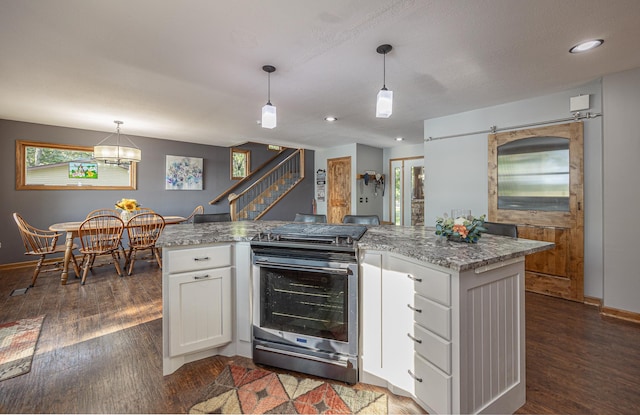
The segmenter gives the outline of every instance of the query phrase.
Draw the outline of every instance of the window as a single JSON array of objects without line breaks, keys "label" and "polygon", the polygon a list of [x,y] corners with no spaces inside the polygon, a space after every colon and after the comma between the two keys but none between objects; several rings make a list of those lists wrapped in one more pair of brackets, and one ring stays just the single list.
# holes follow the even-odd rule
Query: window
[{"label": "window", "polygon": [[498,183],[498,209],[556,211],[569,211],[569,140],[561,137],[531,137],[509,142],[498,147],[497,151]]},{"label": "window", "polygon": [[93,190],[136,189],[136,162],[129,165],[118,165],[106,164],[102,161],[93,159],[93,148],[89,147],[24,141],[16,140],[16,190],[78,190],[89,189]]}]

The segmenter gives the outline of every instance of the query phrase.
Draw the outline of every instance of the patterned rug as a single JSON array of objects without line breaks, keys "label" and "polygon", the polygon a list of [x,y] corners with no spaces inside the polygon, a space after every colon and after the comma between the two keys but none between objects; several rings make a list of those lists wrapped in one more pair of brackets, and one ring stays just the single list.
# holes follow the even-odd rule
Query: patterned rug
[{"label": "patterned rug", "polygon": [[22,319],[14,322],[0,324],[0,381],[15,377],[21,375],[30,371],[32,360],[45,315],[39,317]]},{"label": "patterned rug", "polygon": [[388,413],[387,394],[356,389],[338,384],[332,384],[319,380],[300,378],[284,374],[279,374],[262,369],[252,369],[230,364],[225,367],[208,392],[205,400],[193,406],[188,413],[195,414],[220,413],[229,414],[378,414],[384,415]]}]

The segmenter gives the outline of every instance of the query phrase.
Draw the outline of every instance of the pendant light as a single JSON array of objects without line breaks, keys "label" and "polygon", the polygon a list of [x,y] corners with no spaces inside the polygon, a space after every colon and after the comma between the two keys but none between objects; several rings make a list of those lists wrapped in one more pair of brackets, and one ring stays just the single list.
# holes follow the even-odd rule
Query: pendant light
[{"label": "pendant light", "polygon": [[[141,150],[125,135],[120,135],[120,126],[124,123],[117,120],[113,122],[117,125],[115,136],[115,143],[111,139],[115,134],[111,134],[97,144],[93,149],[93,158],[97,160],[102,160],[106,164],[125,165],[141,161]],[[130,145],[121,145],[121,137],[125,137]]]},{"label": "pendant light", "polygon": [[275,66],[270,65],[266,65],[261,68],[268,73],[268,100],[265,106],[262,107],[262,114],[261,125],[263,128],[267,128],[272,129],[276,127],[277,123],[276,107],[271,104],[270,99],[270,74],[276,70]]},{"label": "pendant light", "polygon": [[392,115],[393,95],[393,91],[388,90],[386,87],[386,54],[392,50],[392,46],[388,44],[384,44],[379,46],[376,50],[379,54],[383,54],[383,85],[382,89],[378,92],[377,96],[376,113],[376,117],[381,118],[388,118]]}]

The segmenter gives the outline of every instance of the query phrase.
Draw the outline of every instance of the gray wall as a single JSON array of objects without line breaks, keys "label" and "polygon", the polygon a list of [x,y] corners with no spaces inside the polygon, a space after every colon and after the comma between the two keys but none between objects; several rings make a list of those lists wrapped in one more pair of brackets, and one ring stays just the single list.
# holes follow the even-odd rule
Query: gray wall
[{"label": "gray wall", "polygon": [[[196,205],[203,204],[206,213],[229,212],[227,200],[211,206],[208,202],[234,183],[229,178],[230,148],[156,139],[147,137],[129,136],[142,151],[142,162],[138,163],[137,190],[15,190],[15,140],[23,140],[75,145],[92,146],[111,133],[67,128],[5,120],[0,120],[0,172],[2,179],[0,185],[2,200],[0,207],[0,265],[34,259],[25,255],[17,228],[11,214],[17,211],[32,225],[46,230],[51,223],[82,220],[89,211],[99,208],[112,208],[115,202],[124,197],[137,199],[142,206],[149,207],[161,214],[188,216]],[[204,191],[165,190],[165,155],[200,157],[204,159]],[[300,204],[310,204],[313,194],[314,152],[307,149],[305,159],[306,179],[274,208],[266,214],[264,219],[277,220],[291,220],[300,208]],[[251,168],[256,168],[274,154],[263,145],[251,143],[239,147],[251,150]]]},{"label": "gray wall", "polygon": [[640,206],[640,170],[637,165],[640,158],[640,85],[640,68],[605,77],[603,81],[604,135],[604,220],[604,306],[612,308],[640,313],[640,271],[637,263],[639,232],[636,209]]},{"label": "gray wall", "polygon": [[[432,226],[436,217],[455,208],[470,208],[475,216],[487,213],[488,205],[487,154],[487,133],[425,142],[425,225]],[[425,121],[425,138],[487,130],[494,125],[500,128],[570,117],[570,98],[582,94],[590,94],[591,112],[598,113],[602,111],[602,95],[601,80],[580,87],[554,94],[481,109]],[[602,197],[603,193],[602,156],[602,117],[584,121],[584,172],[585,226],[584,295],[603,299],[603,216]]]}]

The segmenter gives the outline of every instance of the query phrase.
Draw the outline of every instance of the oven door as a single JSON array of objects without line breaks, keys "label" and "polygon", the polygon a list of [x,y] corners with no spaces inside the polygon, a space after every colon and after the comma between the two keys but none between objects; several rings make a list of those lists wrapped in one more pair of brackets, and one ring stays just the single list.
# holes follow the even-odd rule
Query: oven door
[{"label": "oven door", "polygon": [[254,278],[253,282],[254,306],[253,313],[254,335],[256,339],[287,346],[336,354],[358,356],[358,310],[357,303],[358,281],[358,268],[356,263],[326,266],[318,261],[298,261],[294,264],[288,264],[284,261],[271,258],[254,257]]}]

